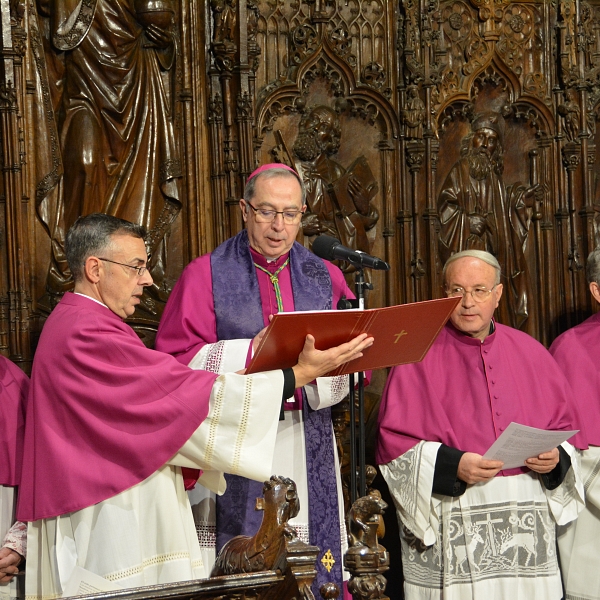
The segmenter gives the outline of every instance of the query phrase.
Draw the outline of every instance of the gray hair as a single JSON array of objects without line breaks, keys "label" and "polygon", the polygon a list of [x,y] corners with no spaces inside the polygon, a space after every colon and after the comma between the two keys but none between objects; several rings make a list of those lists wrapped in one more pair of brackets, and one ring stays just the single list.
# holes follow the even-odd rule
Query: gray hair
[{"label": "gray hair", "polygon": [[589,254],[587,259],[586,268],[586,275],[588,284],[594,282],[600,284],[600,245]]},{"label": "gray hair", "polygon": [[79,217],[69,230],[66,237],[65,250],[67,261],[75,282],[81,281],[84,276],[85,261],[91,256],[99,255],[109,249],[114,235],[128,235],[136,238],[145,239],[146,231],[144,227],[116,217],[101,213],[95,213],[90,215]]},{"label": "gray hair", "polygon": [[299,184],[301,191],[301,199],[303,207],[306,203],[306,188],[302,180],[299,175],[285,168],[272,168],[261,172],[257,175],[251,178],[246,184],[243,195],[244,200],[251,202],[255,196],[255,189],[257,180],[262,179],[270,179],[275,177],[290,178],[294,178]]},{"label": "gray hair", "polygon": [[496,278],[495,285],[499,284],[501,280],[501,268],[497,259],[490,253],[485,251],[470,249],[472,250],[466,250],[452,254],[445,263],[442,274],[445,280],[447,270],[450,264],[462,258],[475,258],[484,262],[493,267],[496,271]]}]

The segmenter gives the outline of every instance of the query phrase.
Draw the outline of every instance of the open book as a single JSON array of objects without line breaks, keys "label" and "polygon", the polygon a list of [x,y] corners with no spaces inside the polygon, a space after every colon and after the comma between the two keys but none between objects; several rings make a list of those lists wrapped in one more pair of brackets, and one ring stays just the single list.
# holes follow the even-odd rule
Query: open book
[{"label": "open book", "polygon": [[327,375],[333,376],[421,361],[460,300],[455,298],[442,299],[367,310],[317,311],[279,313],[274,316],[246,372],[251,373],[292,367],[296,364],[307,334],[314,335],[317,349],[324,350],[349,341],[361,333],[367,333],[374,338],[374,344],[365,350],[362,357],[344,364]]}]

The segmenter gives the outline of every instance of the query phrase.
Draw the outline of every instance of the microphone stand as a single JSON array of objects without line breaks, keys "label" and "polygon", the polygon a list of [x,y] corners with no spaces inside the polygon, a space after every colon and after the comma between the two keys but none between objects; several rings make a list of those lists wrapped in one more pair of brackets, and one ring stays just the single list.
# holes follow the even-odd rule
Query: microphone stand
[{"label": "microphone stand", "polygon": [[[358,375],[358,411],[359,415],[358,438],[358,450],[357,446],[356,417],[356,408],[354,400],[355,373],[349,375],[350,423],[350,491],[351,505],[359,497],[366,496],[366,463],[364,409],[364,372],[360,371]],[[346,309],[354,307],[364,310],[365,306],[365,290],[373,290],[373,285],[365,280],[363,270],[360,265],[354,264],[356,270],[354,274],[356,301],[348,301],[343,297],[338,304],[338,309]],[[359,484],[357,496],[357,453],[358,459]]]}]

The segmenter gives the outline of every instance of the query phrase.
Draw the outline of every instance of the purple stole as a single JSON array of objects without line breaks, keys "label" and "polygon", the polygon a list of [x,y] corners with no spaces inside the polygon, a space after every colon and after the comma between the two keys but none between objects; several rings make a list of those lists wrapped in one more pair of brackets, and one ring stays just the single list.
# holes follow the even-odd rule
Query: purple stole
[{"label": "purple stole", "polygon": [[[312,587],[315,597],[319,597],[319,587],[326,582],[335,582],[342,591],[342,566],[343,558],[340,554],[340,529],[335,472],[334,445],[332,437],[330,408],[314,411],[304,399],[303,405],[309,504],[310,543],[321,548],[317,565],[317,576]],[[253,338],[264,326],[259,286],[249,247],[247,232],[244,230],[217,247],[211,254],[211,267],[218,340]],[[227,541],[237,535],[253,536],[257,532],[262,520],[262,512],[254,510],[256,498],[262,497],[262,484],[242,477],[227,474],[227,490],[223,496],[217,496],[216,506],[217,524],[216,548],[218,552]],[[290,251],[290,269],[295,311],[332,309],[332,285],[328,270],[322,261],[296,241]],[[328,573],[320,559],[329,549],[336,561]]]}]

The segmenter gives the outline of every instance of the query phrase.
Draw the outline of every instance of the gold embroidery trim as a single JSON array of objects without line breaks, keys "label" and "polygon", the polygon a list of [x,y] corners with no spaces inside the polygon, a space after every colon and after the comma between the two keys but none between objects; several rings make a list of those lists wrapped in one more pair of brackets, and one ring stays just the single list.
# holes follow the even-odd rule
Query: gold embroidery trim
[{"label": "gold embroidery trim", "polygon": [[336,562],[330,549],[328,549],[321,559],[321,563],[323,564],[329,574],[335,563]]}]

